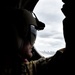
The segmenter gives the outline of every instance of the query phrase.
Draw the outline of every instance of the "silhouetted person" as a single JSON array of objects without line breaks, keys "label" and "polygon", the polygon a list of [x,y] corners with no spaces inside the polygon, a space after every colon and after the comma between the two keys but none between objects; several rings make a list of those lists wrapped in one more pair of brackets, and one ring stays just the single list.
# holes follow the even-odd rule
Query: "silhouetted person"
[{"label": "silhouetted person", "polygon": [[[1,36],[1,40],[2,38],[1,42],[2,48],[0,56],[1,58],[0,66],[1,70],[1,74],[0,75],[20,75],[24,74],[31,75],[40,75],[44,74],[42,75],[54,74],[55,70],[56,72],[56,74],[60,74],[60,72],[64,74],[66,71],[64,70],[68,69],[68,67],[70,64],[70,62],[68,66],[67,64],[69,61],[69,53],[68,48],[70,51],[71,47],[69,47],[70,45],[70,41],[68,44],[69,38],[68,40],[66,36],[69,35],[69,34],[66,35],[66,27],[64,24],[64,36],[66,44],[65,48],[63,48],[57,51],[54,56],[47,58],[45,58],[43,57],[37,60],[30,60],[30,59],[32,55],[31,50],[32,46],[31,41],[32,37],[31,36],[31,26],[29,25],[33,25],[36,26],[37,24],[35,20],[32,16],[32,13],[31,12],[24,9],[21,9],[21,6],[20,9],[16,9],[16,4],[14,5],[9,4],[8,6],[8,3],[6,7],[6,4],[3,8],[6,10],[3,10],[2,15],[3,13],[2,19],[3,23],[2,21],[2,27],[1,25],[2,30],[1,34],[4,34],[2,35]],[[28,51],[26,48],[29,48],[30,45],[30,50]],[[30,58],[27,52],[29,52],[30,52]],[[22,52],[25,50],[23,49],[26,49],[26,50],[25,51],[26,52]],[[11,8],[14,7],[15,9]]]}]

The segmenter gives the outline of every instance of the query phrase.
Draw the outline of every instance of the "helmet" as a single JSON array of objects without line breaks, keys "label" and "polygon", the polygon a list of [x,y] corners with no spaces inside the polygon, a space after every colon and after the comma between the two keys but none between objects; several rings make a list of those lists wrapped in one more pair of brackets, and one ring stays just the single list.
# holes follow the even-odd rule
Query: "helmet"
[{"label": "helmet", "polygon": [[15,22],[16,24],[15,25],[17,29],[18,36],[22,39],[24,43],[27,42],[25,43],[30,42],[31,44],[32,46],[35,42],[37,33],[37,30],[43,30],[45,26],[45,24],[38,20],[38,19],[34,13],[34,17],[32,14],[33,13],[25,9],[24,10],[20,9],[22,10],[18,10],[15,16],[18,18],[16,19],[15,17]]}]

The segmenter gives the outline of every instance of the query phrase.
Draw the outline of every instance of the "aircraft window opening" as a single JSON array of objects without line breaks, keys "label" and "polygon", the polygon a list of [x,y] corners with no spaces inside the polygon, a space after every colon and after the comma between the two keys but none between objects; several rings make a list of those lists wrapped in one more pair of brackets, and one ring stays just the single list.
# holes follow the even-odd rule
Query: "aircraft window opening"
[{"label": "aircraft window opening", "polygon": [[34,13],[35,13],[39,20],[45,23],[45,27],[44,30],[37,31],[37,37],[35,43],[35,45],[34,46],[38,53],[45,57],[48,57],[54,55],[56,51],[60,49],[65,47],[65,42],[63,34],[63,22],[62,22],[65,17],[61,10],[62,7],[64,3],[63,4],[62,0],[39,0],[39,1],[35,7],[34,9]]}]

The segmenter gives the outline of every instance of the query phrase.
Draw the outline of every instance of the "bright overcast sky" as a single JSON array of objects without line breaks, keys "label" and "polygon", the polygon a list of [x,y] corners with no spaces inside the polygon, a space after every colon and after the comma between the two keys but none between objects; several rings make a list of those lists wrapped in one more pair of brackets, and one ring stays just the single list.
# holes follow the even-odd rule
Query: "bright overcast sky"
[{"label": "bright overcast sky", "polygon": [[63,34],[63,23],[62,22],[65,16],[63,14],[61,10],[63,4],[62,0],[39,0],[34,9],[34,12],[39,20],[45,23],[46,26],[45,29],[37,32],[37,38],[35,43],[35,47],[38,52],[42,55],[46,57],[49,56],[53,55],[57,50],[62,48],[65,47],[65,42]]}]

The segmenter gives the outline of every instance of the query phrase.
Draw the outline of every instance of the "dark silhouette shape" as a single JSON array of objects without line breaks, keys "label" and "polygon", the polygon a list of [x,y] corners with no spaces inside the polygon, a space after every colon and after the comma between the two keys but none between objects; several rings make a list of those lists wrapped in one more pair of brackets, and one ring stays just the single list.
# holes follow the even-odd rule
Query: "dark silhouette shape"
[{"label": "dark silhouette shape", "polygon": [[[24,24],[24,18],[25,20],[23,13],[25,11],[21,9],[26,9],[30,11],[34,11],[33,10],[35,6],[38,1],[39,0],[1,0],[2,6],[1,14],[2,16],[0,17],[1,19],[1,28],[0,26],[1,30],[1,46],[0,59],[1,57],[0,62],[0,69],[1,73],[0,71],[1,74],[0,75],[4,75],[6,74],[2,74],[7,67],[7,70],[6,71],[10,69],[11,67],[12,69],[12,75],[20,75],[21,73],[21,67],[20,62],[21,62],[17,56],[18,47],[17,44],[17,37],[16,33],[17,35],[15,28],[16,23],[18,27],[19,26],[18,30],[21,26],[21,31],[23,27],[23,25],[21,25],[21,23]],[[61,56],[59,52],[57,56],[56,54],[56,58],[53,58],[52,63],[54,60],[57,62],[49,64],[48,66],[51,66],[48,68],[47,69],[46,73],[55,74],[55,71],[57,75],[58,74],[63,73],[61,74],[71,73],[71,74],[73,73],[74,59],[73,52],[74,48],[73,44],[74,45],[73,43],[74,39],[73,40],[74,36],[73,37],[74,29],[73,31],[74,26],[73,28],[74,22],[74,11],[73,7],[74,8],[72,3],[74,3],[74,2],[70,0],[71,1],[61,0],[65,3],[62,8],[62,12],[63,12],[66,18],[63,21],[63,31],[65,32],[63,32],[66,45],[66,49],[64,53]],[[28,30],[28,26],[26,26],[27,32]],[[59,59],[55,59],[59,56],[60,56]],[[40,71],[41,73],[43,72],[41,71]],[[21,35],[20,33],[19,35]],[[20,63],[17,63],[18,62]]]}]

